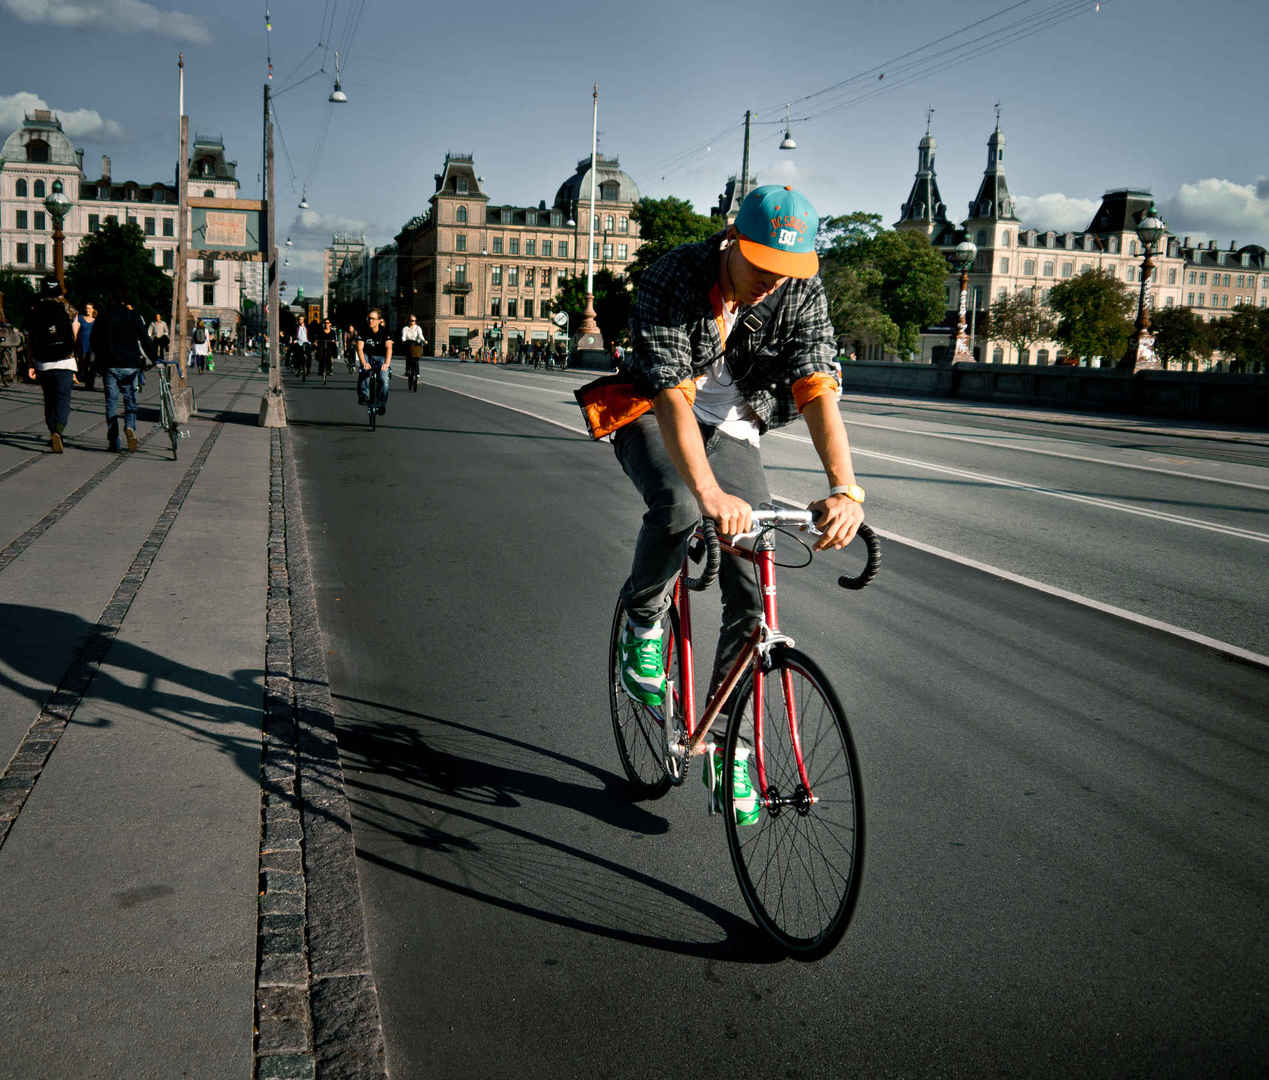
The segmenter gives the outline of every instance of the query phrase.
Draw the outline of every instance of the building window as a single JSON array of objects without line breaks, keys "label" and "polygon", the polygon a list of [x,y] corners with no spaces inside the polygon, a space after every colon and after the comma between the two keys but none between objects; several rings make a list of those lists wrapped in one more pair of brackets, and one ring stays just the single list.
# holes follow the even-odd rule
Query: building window
[{"label": "building window", "polygon": [[530,267],[525,269],[525,279],[524,283],[526,287],[533,287],[535,283],[535,268]]},{"label": "building window", "polygon": [[465,315],[465,295],[457,294],[453,298],[453,314],[458,316]]},{"label": "building window", "polygon": [[35,179],[33,186],[33,196],[36,198],[43,198],[46,194],[46,189],[44,181],[41,179]]},{"label": "building window", "polygon": [[594,259],[599,257],[599,241],[592,241],[591,246],[591,258]]},{"label": "building window", "polygon": [[1206,285],[1207,281],[1207,273],[1202,271],[1199,275],[1199,279],[1198,283]]},{"label": "building window", "polygon": [[29,228],[29,220],[28,211],[24,210],[17,210],[15,217],[15,228],[24,230]]},{"label": "building window", "polygon": [[553,242],[549,239],[544,239],[542,242],[542,254],[546,257],[551,257],[552,255]]},{"label": "building window", "polygon": [[992,363],[997,364],[1002,364],[1004,361],[1004,356],[1003,347],[997,346],[993,349],[992,356]]},{"label": "building window", "polygon": [[620,187],[618,182],[609,180],[600,184],[599,198],[603,201],[608,202],[614,202],[619,199]]},{"label": "building window", "polygon": [[1135,268],[1131,266],[1127,266],[1125,273],[1125,280],[1130,282],[1134,280]]},{"label": "building window", "polygon": [[20,265],[25,265],[29,263],[29,244],[25,243],[18,243],[16,246],[16,262]]},{"label": "building window", "polygon": [[509,240],[509,254],[516,255],[520,254],[520,242],[518,237],[511,237]]},{"label": "building window", "polygon": [[507,316],[510,320],[518,317],[518,302],[516,298],[508,298],[507,305]]},{"label": "building window", "polygon": [[165,270],[170,270],[174,269],[174,252],[171,248],[163,250],[163,260],[162,265]]},{"label": "building window", "polygon": [[558,253],[560,258],[568,258],[568,247],[569,249],[568,241],[564,240],[560,240],[558,243],[559,252]]},{"label": "building window", "polygon": [[172,237],[174,234],[174,218],[164,218],[162,222],[162,234],[166,237]]},{"label": "building window", "polygon": [[1019,351],[1019,364],[1030,364],[1030,354],[1029,349],[1024,348]]},{"label": "building window", "polygon": [[491,317],[498,318],[501,314],[501,297],[496,297],[491,299],[490,304],[490,313]]},{"label": "building window", "polygon": [[605,261],[613,259],[613,243],[603,243],[603,258]]},{"label": "building window", "polygon": [[494,285],[502,285],[503,271],[502,266],[493,266],[491,272],[491,283]]},{"label": "building window", "polygon": [[1165,308],[1172,308],[1174,305],[1174,297],[1168,296],[1165,301]]},{"label": "building window", "polygon": [[467,263],[457,264],[454,270],[454,282],[464,284],[467,282]]},{"label": "building window", "polygon": [[38,244],[35,247],[35,266],[42,268],[47,266],[47,252],[46,245]]},{"label": "building window", "polygon": [[1050,261],[1046,261],[1043,265],[1043,276],[1050,277],[1054,276],[1054,263]]},{"label": "building window", "polygon": [[503,254],[503,239],[501,236],[497,236],[492,239],[492,252],[495,254]]},{"label": "building window", "polygon": [[1000,260],[1000,272],[1006,275],[1009,271],[1009,258],[1003,256]]},{"label": "building window", "polygon": [[628,233],[629,229],[629,222],[627,217],[621,217],[618,222],[618,231],[622,233]]},{"label": "building window", "polygon": [[16,179],[15,192],[15,197],[27,197],[28,191],[27,181],[23,178]]},{"label": "building window", "polygon": [[625,243],[621,243],[617,245],[617,257],[619,261],[625,261],[628,257],[628,245]]},{"label": "building window", "polygon": [[1228,288],[1231,284],[1231,274],[1223,274],[1223,286]]},{"label": "building window", "polygon": [[1205,305],[1205,294],[1202,292],[1198,292],[1197,305],[1201,307]]},{"label": "building window", "polygon": [[468,220],[468,213],[465,206],[459,206],[456,211],[456,222],[462,224],[466,224]]},{"label": "building window", "polygon": [[615,224],[614,215],[609,214],[604,216],[604,231],[610,232],[614,230]]},{"label": "building window", "polygon": [[1110,237],[1108,241],[1108,247],[1107,249],[1110,253],[1115,254],[1119,253],[1120,247],[1119,237]]},{"label": "building window", "polygon": [[99,215],[95,214],[88,214],[88,233],[94,233],[99,231],[100,225]]},{"label": "building window", "polygon": [[987,234],[985,230],[979,230],[976,234],[976,245],[981,248],[987,246]]},{"label": "building window", "polygon": [[1187,277],[1187,284],[1196,284],[1196,273],[1193,271],[1189,271]]},{"label": "building window", "polygon": [[1187,293],[1187,305],[1192,307],[1195,303],[1195,293],[1191,291]]},{"label": "building window", "polygon": [[515,266],[509,266],[507,272],[507,284],[510,286],[518,286],[519,280],[519,268]]},{"label": "building window", "polygon": [[154,217],[145,217],[143,230],[145,235],[150,236],[154,236],[156,232],[156,221]]},{"label": "building window", "polygon": [[1031,259],[1026,259],[1023,264],[1023,274],[1026,276],[1035,276],[1035,260]]},{"label": "building window", "polygon": [[1037,364],[1042,365],[1047,365],[1049,362],[1049,358],[1050,354],[1048,349],[1040,349],[1037,353]]},{"label": "building window", "polygon": [[525,239],[524,253],[529,256],[536,256],[536,241],[532,238]]},{"label": "building window", "polygon": [[1177,280],[1177,270],[1174,268],[1168,270],[1168,284],[1176,284]]},{"label": "building window", "polygon": [[499,210],[501,224],[513,224],[513,214],[511,209],[503,207]]},{"label": "building window", "polygon": [[43,231],[47,229],[46,218],[46,214],[42,211],[35,211],[33,217],[35,231]]},{"label": "building window", "polygon": [[1061,276],[1064,278],[1071,278],[1073,274],[1073,263],[1069,262],[1063,262],[1061,268]]},{"label": "building window", "polygon": [[525,298],[523,302],[524,306],[524,319],[534,319],[534,301],[530,298]]},{"label": "building window", "polygon": [[469,189],[466,177],[460,176],[456,178],[456,185],[455,189],[458,194],[467,194]]},{"label": "building window", "polygon": [[467,236],[463,233],[458,233],[455,238],[455,251],[465,252],[467,249]]},{"label": "building window", "polygon": [[561,211],[553,210],[550,214],[550,224],[554,227],[560,227],[563,223],[563,215]]},{"label": "building window", "polygon": [[1011,235],[1007,229],[1001,236],[1001,245],[1005,247],[1010,246],[1010,237]]}]

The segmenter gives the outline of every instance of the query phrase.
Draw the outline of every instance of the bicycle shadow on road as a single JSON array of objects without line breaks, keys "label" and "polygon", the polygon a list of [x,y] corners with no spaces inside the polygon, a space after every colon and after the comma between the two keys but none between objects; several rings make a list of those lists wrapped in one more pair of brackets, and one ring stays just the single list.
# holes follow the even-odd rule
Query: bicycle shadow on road
[{"label": "bicycle shadow on road", "polygon": [[[520,740],[423,713],[336,695],[338,733],[348,797],[354,813],[358,856],[365,861],[430,885],[513,913],[593,935],[680,954],[747,963],[772,963],[784,958],[752,924],[704,898],[582,846],[588,839],[607,850],[611,828],[634,834],[635,840],[668,832],[667,820],[632,801],[624,779],[584,762]],[[605,827],[591,836],[591,822],[567,827],[568,842],[522,826],[526,809],[536,803],[556,806],[582,815]],[[579,782],[578,775],[599,781],[600,786]]]}]

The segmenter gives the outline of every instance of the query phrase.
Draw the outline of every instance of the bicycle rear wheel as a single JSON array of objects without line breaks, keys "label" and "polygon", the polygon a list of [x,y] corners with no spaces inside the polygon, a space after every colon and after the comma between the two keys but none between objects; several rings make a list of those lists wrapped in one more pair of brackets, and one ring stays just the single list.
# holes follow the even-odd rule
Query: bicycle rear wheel
[{"label": "bicycle rear wheel", "polygon": [[[626,775],[640,797],[660,797],[672,784],[681,783],[686,773],[686,762],[667,753],[666,723],[667,709],[651,709],[631,698],[622,685],[619,643],[627,621],[624,606],[619,598],[614,615],[609,650],[609,687],[610,709],[615,739]],[[665,622],[663,643],[666,659],[669,721],[674,741],[682,724],[682,703],[675,651],[678,639],[678,614],[672,608]]]},{"label": "bicycle rear wheel", "polygon": [[[795,958],[810,961],[824,956],[836,946],[847,928],[857,900],[863,867],[864,811],[858,760],[846,718],[837,696],[816,664],[794,648],[776,647],[762,679],[763,746],[766,790],[760,790],[755,755],[750,757],[750,776],[759,797],[760,817],[754,825],[736,824],[731,783],[724,783],[724,812],[729,850],[744,899],[759,926]],[[751,671],[738,699],[726,733],[724,776],[729,778],[742,728],[753,731],[754,677]],[[791,712],[811,791],[802,782],[790,725]]]}]

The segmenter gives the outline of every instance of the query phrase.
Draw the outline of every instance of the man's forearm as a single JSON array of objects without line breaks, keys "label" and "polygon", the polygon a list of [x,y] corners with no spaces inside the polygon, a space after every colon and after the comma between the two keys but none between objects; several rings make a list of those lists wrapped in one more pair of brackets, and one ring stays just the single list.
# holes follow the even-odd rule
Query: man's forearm
[{"label": "man's forearm", "polygon": [[824,468],[830,487],[847,486],[856,483],[847,432],[839,410],[836,397],[831,394],[825,394],[808,402],[802,412],[818,455]]},{"label": "man's forearm", "polygon": [[698,424],[691,406],[682,392],[674,387],[657,394],[653,401],[654,410],[666,448],[677,471],[699,502],[704,493],[719,488],[708,459]]}]

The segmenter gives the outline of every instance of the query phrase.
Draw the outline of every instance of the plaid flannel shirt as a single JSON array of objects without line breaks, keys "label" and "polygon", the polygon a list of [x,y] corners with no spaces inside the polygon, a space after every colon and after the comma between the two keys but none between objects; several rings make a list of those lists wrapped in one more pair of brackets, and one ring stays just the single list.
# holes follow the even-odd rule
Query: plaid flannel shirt
[{"label": "plaid flannel shirt", "polygon": [[[701,243],[684,245],[666,254],[645,271],[640,281],[637,301],[631,320],[633,347],[625,365],[639,393],[648,397],[706,372],[724,351],[709,298],[710,289],[718,278],[718,256],[722,232]],[[730,343],[726,351],[728,367],[761,432],[787,424],[799,416],[791,386],[801,378],[817,373],[829,373],[840,382],[833,329],[828,314],[823,282],[817,276],[807,279],[789,279],[782,288],[780,302],[760,330],[751,335],[744,357]],[[739,318],[749,309],[741,307]]]}]

